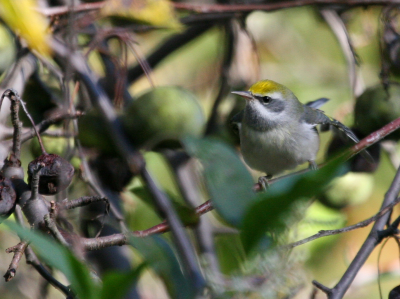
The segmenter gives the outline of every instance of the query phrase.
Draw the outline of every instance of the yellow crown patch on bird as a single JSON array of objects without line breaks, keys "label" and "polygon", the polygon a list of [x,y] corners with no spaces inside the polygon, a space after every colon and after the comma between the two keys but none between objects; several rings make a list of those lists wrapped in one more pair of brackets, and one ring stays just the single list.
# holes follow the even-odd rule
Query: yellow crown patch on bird
[{"label": "yellow crown patch on bird", "polygon": [[277,91],[281,92],[283,94],[287,92],[288,88],[283,85],[271,80],[263,80],[256,83],[250,87],[249,91],[253,94],[260,94]]}]

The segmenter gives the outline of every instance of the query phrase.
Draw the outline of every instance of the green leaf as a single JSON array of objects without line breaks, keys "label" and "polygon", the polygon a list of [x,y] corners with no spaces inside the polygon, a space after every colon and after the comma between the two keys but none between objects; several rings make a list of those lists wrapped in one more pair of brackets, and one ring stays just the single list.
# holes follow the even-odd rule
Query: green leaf
[{"label": "green leaf", "polygon": [[22,238],[29,241],[30,245],[34,246],[36,252],[44,262],[57,269],[63,273],[71,284],[73,290],[79,298],[92,299],[98,299],[99,287],[95,284],[91,278],[90,272],[86,265],[79,260],[66,248],[57,243],[46,236],[38,232],[26,229],[15,223],[10,221],[5,221],[4,224],[8,226],[11,230],[15,232]]},{"label": "green leaf", "polygon": [[167,242],[159,236],[150,236],[145,238],[136,238],[134,237],[130,238],[130,244],[136,249],[137,249],[144,258],[147,263],[160,277],[163,281],[171,298],[178,299],[185,299],[196,298],[190,282],[189,278],[184,276],[182,272],[179,264],[173,251]]},{"label": "green leaf", "polygon": [[128,272],[116,272],[114,271],[106,273],[103,278],[103,286],[100,299],[107,299],[111,298],[116,299],[123,298],[132,286],[137,283],[138,280],[141,273],[145,267],[147,263],[142,263],[136,268]]},{"label": "green leaf", "polygon": [[283,179],[271,185],[267,192],[259,193],[257,197],[257,202],[250,207],[246,212],[241,230],[241,237],[246,254],[250,252],[266,237],[265,232],[272,232],[279,233],[285,226],[285,218],[299,201],[308,200],[314,196],[321,194],[324,189],[331,180],[337,176],[343,173],[343,168],[340,168],[342,161],[339,159],[316,171],[312,171]]},{"label": "green leaf", "polygon": [[214,207],[227,222],[237,227],[241,225],[242,219],[247,208],[256,199],[256,195],[252,190],[253,180],[250,174],[235,152],[229,147],[223,143],[212,139],[200,139],[186,138],[184,141],[188,153],[200,159],[204,168],[204,174],[209,192],[213,202]]}]

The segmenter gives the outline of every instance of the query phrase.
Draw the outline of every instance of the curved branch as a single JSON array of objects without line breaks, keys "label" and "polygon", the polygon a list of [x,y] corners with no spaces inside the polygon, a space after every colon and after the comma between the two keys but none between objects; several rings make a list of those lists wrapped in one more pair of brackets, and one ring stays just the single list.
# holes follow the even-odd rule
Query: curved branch
[{"label": "curved branch", "polygon": [[[230,13],[234,12],[238,13],[243,12],[250,12],[255,10],[272,11],[281,9],[290,8],[313,5],[323,5],[338,4],[350,6],[381,5],[400,4],[400,0],[297,0],[293,1],[284,1],[275,3],[255,4],[200,4],[177,2],[171,2],[175,9],[199,13]],[[103,2],[95,2],[91,3],[87,3],[76,5],[71,9],[67,6],[62,6],[39,9],[39,12],[46,16],[54,16],[66,14],[71,11],[76,12],[83,12],[97,10],[101,9],[105,3]]]}]

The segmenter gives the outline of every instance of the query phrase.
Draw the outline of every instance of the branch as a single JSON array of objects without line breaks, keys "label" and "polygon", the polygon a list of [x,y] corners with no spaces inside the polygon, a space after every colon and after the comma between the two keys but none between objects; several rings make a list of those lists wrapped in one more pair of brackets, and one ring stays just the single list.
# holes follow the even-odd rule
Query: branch
[{"label": "branch", "polygon": [[63,293],[68,297],[66,298],[75,298],[75,297],[71,290],[68,286],[66,286],[57,280],[43,265],[38,259],[33,250],[29,247],[28,246],[25,252],[27,264],[32,265],[39,274],[54,287],[61,291]]},{"label": "branch", "polygon": [[6,253],[9,253],[14,252],[14,255],[9,267],[4,276],[6,282],[7,282],[14,278],[15,275],[19,265],[20,260],[28,245],[28,242],[24,241],[21,241],[21,242],[14,246],[6,249]]},{"label": "branch", "polygon": [[[12,150],[14,157],[18,160],[20,159],[21,145],[21,137],[22,123],[19,118],[19,105],[18,101],[12,100],[11,101],[11,97],[15,97],[15,94],[14,96],[10,96],[11,106],[10,104],[11,115],[11,119],[13,127],[13,135]],[[3,101],[5,95],[4,91],[1,102],[2,100]],[[1,107],[1,103],[0,104],[0,109]]]},{"label": "branch", "polygon": [[400,4],[400,0],[298,0],[296,1],[284,1],[276,3],[256,4],[240,4],[236,5],[228,4],[203,4],[181,3],[174,3],[174,7],[177,9],[199,13],[233,13],[231,12],[242,13],[251,12],[255,10],[269,11],[273,11],[281,9],[292,8],[311,5],[323,5],[340,4],[348,6],[382,5]]},{"label": "branch", "polygon": [[343,228],[332,230],[322,230],[315,234],[311,236],[293,243],[283,246],[284,249],[291,249],[309,242],[319,238],[338,234],[351,231],[360,228],[367,226],[381,217],[393,209],[394,206],[400,202],[400,196],[397,199],[381,210],[373,216],[365,220],[355,224]]},{"label": "branch", "polygon": [[[372,228],[370,233],[367,238],[350,265],[334,288],[333,287],[328,295],[328,299],[338,299],[342,298],[353,281],[358,272],[367,259],[371,253],[381,240],[379,236],[379,232],[383,229],[389,218],[389,214],[385,214],[377,220]],[[382,205],[381,210],[385,209],[388,206],[395,201],[400,191],[400,168],[399,168],[391,185],[389,189],[385,195]]]},{"label": "branch", "polygon": [[[38,272],[41,276],[53,286],[58,289],[67,296],[70,296],[67,298],[74,298],[73,294],[69,288],[61,283],[57,280],[52,275],[40,262],[35,254],[32,249],[28,246],[25,250],[26,263],[32,265]],[[23,215],[19,206],[17,206],[14,213],[17,223],[24,227]],[[15,267],[15,271],[18,270]]]},{"label": "branch", "polygon": [[67,242],[58,229],[56,224],[54,220],[51,216],[51,214],[46,214],[44,217],[44,221],[47,228],[56,240],[62,245],[67,248],[71,247],[69,246],[71,245]]},{"label": "branch", "polygon": [[[214,13],[240,13],[251,12],[255,10],[270,11],[312,5],[324,5],[339,4],[349,6],[383,5],[400,4],[400,0],[298,0],[296,1],[284,1],[276,3],[256,4],[199,4],[174,2],[170,3],[177,9],[201,14]],[[72,8],[67,6],[61,6],[49,8],[43,8],[39,9],[39,12],[46,16],[54,16],[66,14],[70,12],[84,12],[98,10],[104,6],[105,2],[95,2],[91,3],[87,3],[76,5]]]},{"label": "branch", "polygon": [[106,213],[108,213],[110,206],[109,200],[105,197],[95,196],[85,196],[74,200],[65,200],[58,203],[57,204],[57,209],[62,210],[68,210],[88,205],[92,203],[103,201],[106,205]]},{"label": "branch", "polygon": [[[82,111],[77,111],[76,114],[66,113],[61,113],[53,116],[40,122],[40,123],[36,125],[36,130],[40,133],[41,133],[47,130],[50,126],[59,122],[66,119],[72,119],[77,118],[83,115]],[[27,132],[23,133],[21,136],[21,142],[23,143],[27,141],[36,136],[35,130],[32,128]],[[10,143],[10,147],[12,145],[9,140],[5,140],[7,141],[2,141],[5,142]]]},{"label": "branch", "polygon": [[349,159],[363,150],[367,149],[370,146],[378,142],[396,130],[400,128],[400,117],[391,122],[380,129],[372,133],[353,146],[347,151],[346,150],[344,154],[347,160],[348,159]]},{"label": "branch", "polygon": [[[170,231],[169,225],[164,221],[164,222],[145,230],[129,232],[130,233],[124,233],[116,234],[108,236],[95,238],[81,238],[80,241],[84,249],[89,251],[96,250],[112,246],[117,246],[128,245],[128,236],[141,237],[146,237],[151,235],[156,234],[164,233]],[[196,214],[200,216],[212,210],[213,209],[212,202],[208,201],[196,208]]]}]

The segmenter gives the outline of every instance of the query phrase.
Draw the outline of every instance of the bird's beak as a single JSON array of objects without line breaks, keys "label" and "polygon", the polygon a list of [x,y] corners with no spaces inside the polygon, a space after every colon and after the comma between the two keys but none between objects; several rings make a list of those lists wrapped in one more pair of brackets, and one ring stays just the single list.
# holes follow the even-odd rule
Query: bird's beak
[{"label": "bird's beak", "polygon": [[247,100],[252,100],[253,98],[252,94],[250,93],[252,92],[246,91],[232,91],[231,93],[238,95],[245,98]]}]

